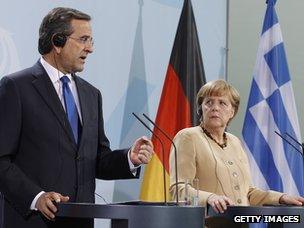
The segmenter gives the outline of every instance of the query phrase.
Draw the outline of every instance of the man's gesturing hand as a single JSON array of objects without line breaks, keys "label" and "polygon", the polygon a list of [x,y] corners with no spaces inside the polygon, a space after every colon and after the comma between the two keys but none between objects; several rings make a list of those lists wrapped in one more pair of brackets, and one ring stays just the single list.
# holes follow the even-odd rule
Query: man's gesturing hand
[{"label": "man's gesturing hand", "polygon": [[153,145],[151,140],[150,140],[145,136],[143,136],[135,141],[131,149],[130,158],[132,163],[135,165],[148,164],[151,159],[153,155],[154,151],[153,150]]}]

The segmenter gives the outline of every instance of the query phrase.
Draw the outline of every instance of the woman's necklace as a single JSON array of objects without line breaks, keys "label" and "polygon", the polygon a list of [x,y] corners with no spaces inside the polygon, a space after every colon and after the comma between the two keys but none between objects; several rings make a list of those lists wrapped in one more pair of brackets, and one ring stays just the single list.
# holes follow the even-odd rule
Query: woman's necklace
[{"label": "woman's necklace", "polygon": [[218,142],[216,142],[218,141],[214,139],[210,132],[208,132],[201,124],[201,127],[205,134],[219,146],[223,149],[226,147],[227,147],[227,137],[225,131],[223,134],[223,140],[224,142],[222,144]]}]

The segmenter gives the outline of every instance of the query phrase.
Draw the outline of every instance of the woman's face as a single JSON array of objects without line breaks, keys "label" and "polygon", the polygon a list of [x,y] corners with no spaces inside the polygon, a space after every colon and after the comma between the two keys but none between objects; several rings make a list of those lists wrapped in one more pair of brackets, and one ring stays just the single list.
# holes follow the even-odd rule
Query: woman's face
[{"label": "woman's face", "polygon": [[225,128],[230,119],[234,116],[234,109],[232,105],[228,96],[227,95],[224,95],[220,96],[213,96],[207,97],[203,100],[202,104],[203,118],[203,122],[204,126],[205,126],[212,129],[221,128]]}]

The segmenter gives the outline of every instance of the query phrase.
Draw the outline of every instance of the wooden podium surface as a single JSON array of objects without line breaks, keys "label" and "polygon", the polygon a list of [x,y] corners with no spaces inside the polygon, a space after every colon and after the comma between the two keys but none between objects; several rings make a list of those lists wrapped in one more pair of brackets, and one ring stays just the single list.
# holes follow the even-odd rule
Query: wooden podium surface
[{"label": "wooden podium surface", "polygon": [[185,206],[167,205],[160,203],[130,202],[125,203],[105,204],[107,205],[83,203],[61,203],[57,205],[58,209],[56,216],[63,217],[92,218],[97,218],[112,219],[112,228],[178,228],[200,228],[204,227],[204,219],[205,209],[202,207]]}]

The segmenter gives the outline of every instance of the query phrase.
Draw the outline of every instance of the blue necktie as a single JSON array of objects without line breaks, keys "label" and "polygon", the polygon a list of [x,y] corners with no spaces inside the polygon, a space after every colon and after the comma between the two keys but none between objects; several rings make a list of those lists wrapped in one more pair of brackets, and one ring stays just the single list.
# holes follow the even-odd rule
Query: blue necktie
[{"label": "blue necktie", "polygon": [[66,76],[64,76],[60,78],[60,79],[62,83],[63,96],[64,98],[65,107],[68,119],[73,132],[74,138],[77,145],[78,142],[78,130],[79,118],[77,110],[77,107],[72,93],[68,84],[70,81],[70,79]]}]

